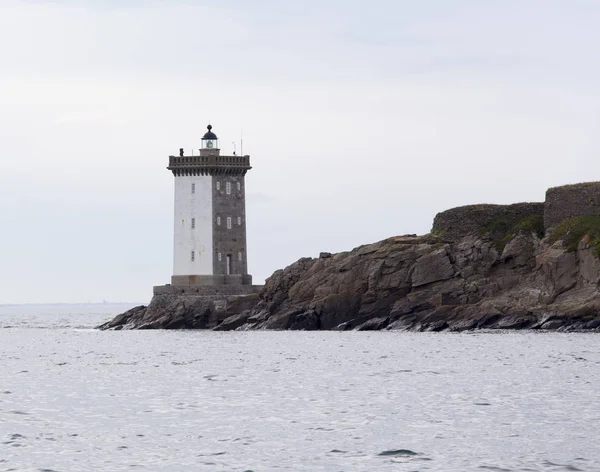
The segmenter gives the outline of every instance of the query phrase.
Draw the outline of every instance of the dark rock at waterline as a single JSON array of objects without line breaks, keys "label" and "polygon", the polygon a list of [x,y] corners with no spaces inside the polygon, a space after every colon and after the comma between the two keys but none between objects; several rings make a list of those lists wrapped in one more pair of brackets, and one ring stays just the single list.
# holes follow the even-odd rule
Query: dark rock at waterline
[{"label": "dark rock at waterline", "polygon": [[[155,295],[149,305],[135,307],[107,322],[97,327],[104,330],[109,329],[115,330],[126,329],[212,329],[222,324],[235,313],[243,312],[256,305],[259,300],[258,294],[197,296],[168,294]],[[224,328],[231,329],[238,328],[242,324],[224,324]]]}]

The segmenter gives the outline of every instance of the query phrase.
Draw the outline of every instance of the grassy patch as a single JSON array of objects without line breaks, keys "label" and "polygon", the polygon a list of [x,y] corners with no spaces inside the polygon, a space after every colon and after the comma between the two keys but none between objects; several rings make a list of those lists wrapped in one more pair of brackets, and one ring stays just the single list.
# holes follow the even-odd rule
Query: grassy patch
[{"label": "grassy patch", "polygon": [[493,241],[494,245],[500,253],[506,245],[514,236],[520,232],[533,232],[540,238],[544,236],[544,228],[542,215],[530,215],[519,217],[512,215],[497,216],[490,219],[483,227],[481,231],[481,236],[487,236]]},{"label": "grassy patch", "polygon": [[594,248],[594,253],[596,257],[600,257],[600,216],[577,216],[565,220],[557,225],[549,238],[550,243],[555,242],[559,240],[563,240],[568,251],[575,251],[580,241],[585,238],[587,243]]},{"label": "grassy patch", "polygon": [[434,228],[432,228],[429,234],[433,237],[438,239],[442,240],[445,236],[446,231]]}]

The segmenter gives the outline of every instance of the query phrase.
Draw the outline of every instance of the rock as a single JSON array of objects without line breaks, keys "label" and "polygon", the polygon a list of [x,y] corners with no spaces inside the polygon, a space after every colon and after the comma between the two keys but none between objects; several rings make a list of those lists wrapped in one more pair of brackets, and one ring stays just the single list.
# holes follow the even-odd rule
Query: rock
[{"label": "rock", "polygon": [[394,321],[389,324],[386,328],[388,330],[399,330],[408,331],[413,329],[417,324],[418,319],[416,315],[408,315]]},{"label": "rock", "polygon": [[575,252],[569,251],[562,242],[539,238],[536,231],[507,232],[505,219],[516,228],[528,227],[525,223],[542,219],[540,204],[519,204],[510,207],[478,205],[438,214],[433,234],[397,236],[337,254],[321,253],[318,258],[302,258],[283,269],[275,271],[259,293],[222,296],[156,295],[149,305],[136,307],[99,327],[103,329],[202,329],[235,330],[265,329],[278,330],[368,330],[457,331],[484,329],[600,330],[600,263],[589,241],[584,238]]},{"label": "rock", "polygon": [[542,324],[539,329],[548,330],[555,330],[564,326],[566,322],[562,319],[550,319]]},{"label": "rock", "polygon": [[295,316],[292,322],[289,327],[290,330],[320,330],[320,319],[314,310],[309,310],[309,311],[301,313]]},{"label": "rock", "polygon": [[389,323],[389,318],[373,318],[357,326],[354,330],[360,331],[381,330],[386,328]]},{"label": "rock", "polygon": [[591,284],[598,285],[600,282],[600,259],[594,254],[594,250],[584,241],[582,240],[578,247],[577,255],[580,262],[580,267],[579,274],[584,284]]},{"label": "rock", "polygon": [[476,329],[480,321],[476,318],[462,318],[455,321],[452,321],[448,328],[452,331],[458,331],[458,332],[467,330],[471,330]]},{"label": "rock", "polygon": [[596,319],[586,322],[584,326],[584,329],[594,330],[600,328],[600,318]]},{"label": "rock", "polygon": [[142,319],[146,311],[147,307],[142,305],[133,308],[117,316],[112,320],[105,323],[97,327],[102,330],[120,330],[125,326],[134,324],[136,321]]},{"label": "rock", "polygon": [[503,263],[511,262],[517,266],[525,266],[530,264],[534,261],[533,257],[534,251],[534,240],[526,234],[521,233],[507,243],[501,255],[501,259]]},{"label": "rock", "polygon": [[444,320],[438,320],[427,324],[423,325],[421,329],[423,331],[437,332],[442,331],[448,328],[448,323]]},{"label": "rock", "polygon": [[[241,295],[213,295],[209,296],[197,295],[155,295],[149,305],[136,307],[116,317],[112,320],[97,327],[102,330],[111,329],[210,329],[215,328],[235,313],[239,313],[254,307],[261,300],[257,294]],[[251,315],[248,310],[248,315],[242,324],[248,321]],[[225,325],[223,329],[227,329],[229,325]]]},{"label": "rock", "polygon": [[552,287],[552,293],[556,296],[573,288],[577,284],[579,266],[575,254],[567,252],[564,248],[551,247],[539,253],[536,257],[536,262],[537,270],[545,285]]},{"label": "rock", "polygon": [[535,324],[536,318],[532,316],[524,315],[509,315],[500,318],[496,324],[494,328],[501,329],[522,329],[527,328]]},{"label": "rock", "polygon": [[297,310],[291,310],[285,312],[276,314],[269,317],[265,320],[261,326],[261,329],[281,330],[285,330],[289,328],[295,320],[295,316],[299,314]]},{"label": "rock", "polygon": [[412,287],[417,287],[435,282],[446,280],[454,276],[454,268],[448,256],[447,250],[444,247],[433,251],[419,258],[416,262],[412,269],[411,283]]},{"label": "rock", "polygon": [[224,320],[216,327],[213,329],[220,331],[225,331],[234,330],[248,322],[249,314],[249,309],[239,314],[230,316]]}]

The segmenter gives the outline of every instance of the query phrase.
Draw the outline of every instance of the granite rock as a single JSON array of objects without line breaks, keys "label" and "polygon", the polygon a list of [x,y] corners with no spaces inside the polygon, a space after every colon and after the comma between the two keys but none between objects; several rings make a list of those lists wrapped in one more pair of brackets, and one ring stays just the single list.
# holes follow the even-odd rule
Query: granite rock
[{"label": "granite rock", "polygon": [[249,309],[255,307],[260,300],[257,294],[247,295],[213,295],[209,296],[173,295],[155,295],[148,306],[140,306],[133,308],[98,327],[103,330],[140,329],[212,329],[220,325],[220,329],[234,329],[246,323],[250,315]]},{"label": "granite rock", "polygon": [[394,237],[325,258],[303,258],[270,276],[259,296],[261,302],[244,314],[246,321],[236,317],[236,323],[224,323],[216,329],[286,329],[365,330],[460,331],[476,329],[523,329],[600,330],[600,264],[585,244],[580,245],[577,252],[568,252],[560,243],[550,244],[531,232],[520,232],[510,239],[500,252],[494,241],[473,232],[451,242],[434,235]]}]

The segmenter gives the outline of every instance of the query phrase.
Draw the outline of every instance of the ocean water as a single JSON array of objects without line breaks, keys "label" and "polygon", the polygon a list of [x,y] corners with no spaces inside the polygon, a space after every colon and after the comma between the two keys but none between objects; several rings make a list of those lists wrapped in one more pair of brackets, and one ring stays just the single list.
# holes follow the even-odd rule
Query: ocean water
[{"label": "ocean water", "polygon": [[471,333],[315,332],[97,331],[91,328],[129,307],[101,305],[97,306],[0,307],[0,471],[312,471],[600,471],[600,335],[585,333],[479,332]]}]

